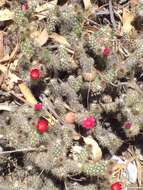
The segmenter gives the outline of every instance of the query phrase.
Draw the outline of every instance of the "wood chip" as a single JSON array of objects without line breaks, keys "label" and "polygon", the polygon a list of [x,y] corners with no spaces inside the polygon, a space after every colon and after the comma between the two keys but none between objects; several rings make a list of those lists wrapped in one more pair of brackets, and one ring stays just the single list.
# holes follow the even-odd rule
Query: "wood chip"
[{"label": "wood chip", "polygon": [[40,33],[39,34],[37,37],[37,38],[34,39],[34,44],[39,47],[43,46],[47,41],[49,37],[48,33],[46,29],[45,29]]},{"label": "wood chip", "polygon": [[53,39],[55,41],[59,43],[67,46],[70,47],[70,45],[66,39],[66,38],[56,33],[52,33],[49,37]]}]

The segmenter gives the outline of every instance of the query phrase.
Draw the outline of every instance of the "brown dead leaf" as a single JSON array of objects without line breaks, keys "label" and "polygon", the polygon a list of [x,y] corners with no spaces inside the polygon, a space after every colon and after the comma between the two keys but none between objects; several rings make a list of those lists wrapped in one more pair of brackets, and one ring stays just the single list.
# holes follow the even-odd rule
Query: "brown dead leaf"
[{"label": "brown dead leaf", "polygon": [[4,32],[0,31],[0,59],[2,59],[4,55],[4,44],[3,37],[3,33]]},{"label": "brown dead leaf", "polygon": [[34,105],[38,102],[37,101],[33,95],[30,90],[24,83],[20,83],[18,86],[19,86],[20,90],[28,103],[32,105]]},{"label": "brown dead leaf", "polygon": [[127,8],[124,8],[123,11],[123,21],[122,19],[123,23],[122,32],[125,33],[129,34],[133,28],[133,26],[131,24],[132,20],[133,22],[134,16]]},{"label": "brown dead leaf", "polygon": [[92,5],[90,0],[83,0],[85,10],[87,10],[91,8],[92,6]]},{"label": "brown dead leaf", "polygon": [[39,47],[43,46],[47,41],[49,37],[48,33],[46,29],[45,29],[40,33],[39,34],[37,37],[37,38],[34,39],[34,44]]},{"label": "brown dead leaf", "polygon": [[52,33],[49,37],[53,39],[55,41],[59,43],[67,46],[70,47],[70,45],[66,39],[66,38],[56,33]]}]

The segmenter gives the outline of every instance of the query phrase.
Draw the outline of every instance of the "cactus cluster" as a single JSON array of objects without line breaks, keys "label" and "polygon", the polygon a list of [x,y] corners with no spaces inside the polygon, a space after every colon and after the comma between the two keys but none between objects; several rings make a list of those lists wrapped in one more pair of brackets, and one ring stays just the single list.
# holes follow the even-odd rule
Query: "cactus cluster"
[{"label": "cactus cluster", "polygon": [[[5,29],[2,33],[4,40],[0,40],[0,51],[4,48],[4,56],[0,57],[0,61],[1,65],[0,70],[2,74],[0,78],[0,152],[13,150],[1,156],[0,167],[0,190],[3,176],[11,183],[7,176],[11,175],[15,185],[10,185],[12,190],[20,189],[25,190],[35,190],[39,189],[44,190],[102,190],[111,189],[112,179],[117,172],[113,170],[111,155],[123,156],[127,157],[125,144],[131,144],[135,147],[138,142],[138,136],[142,138],[143,124],[143,92],[142,78],[143,68],[142,64],[143,58],[143,41],[141,31],[139,36],[132,36],[133,41],[127,34],[124,36],[121,26],[119,16],[122,12],[114,11],[114,17],[109,18],[110,11],[104,14],[109,7],[103,4],[107,1],[90,1],[94,8],[85,6],[86,1],[74,0],[68,1],[23,0],[19,1],[4,1],[4,5],[0,3],[0,12],[4,10],[5,5],[15,17],[11,18],[0,22],[0,27]],[[114,18],[116,26],[115,32],[111,28],[114,23]],[[114,6],[120,2],[111,2],[114,10]],[[21,87],[21,82],[27,90],[24,91]],[[124,46],[127,41],[133,44]],[[17,180],[15,176],[20,176],[21,180]],[[120,167],[117,162],[115,160],[115,166]],[[12,89],[12,91],[5,89]]]}]

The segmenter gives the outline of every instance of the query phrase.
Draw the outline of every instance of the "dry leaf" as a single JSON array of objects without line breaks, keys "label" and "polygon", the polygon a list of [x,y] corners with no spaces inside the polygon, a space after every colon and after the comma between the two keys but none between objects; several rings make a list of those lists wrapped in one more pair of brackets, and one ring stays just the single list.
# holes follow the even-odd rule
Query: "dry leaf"
[{"label": "dry leaf", "polygon": [[70,46],[70,45],[66,39],[66,38],[56,33],[52,33],[49,37],[56,41],[57,42],[64,45],[69,46]]},{"label": "dry leaf", "polygon": [[4,10],[0,10],[0,21],[5,21],[14,19],[14,12],[7,9],[2,9]]},{"label": "dry leaf", "polygon": [[48,33],[46,29],[45,29],[40,33],[39,34],[37,37],[37,38],[34,39],[34,44],[39,47],[40,47],[46,43],[49,37]]},{"label": "dry leaf", "polygon": [[28,87],[23,83],[19,84],[19,86],[20,90],[25,98],[29,104],[34,105],[38,102],[37,101],[33,95]]},{"label": "dry leaf", "polygon": [[2,59],[4,55],[4,46],[3,41],[4,43],[3,38],[3,33],[4,32],[0,31],[0,59]]},{"label": "dry leaf", "polygon": [[36,13],[43,12],[43,11],[47,11],[47,9],[50,9],[55,8],[56,4],[57,5],[58,0],[53,0],[55,1],[51,1],[46,3],[42,5],[37,7],[35,10]]},{"label": "dry leaf", "polygon": [[101,149],[96,141],[91,137],[84,137],[83,139],[85,143],[85,144],[93,146],[92,147],[92,152],[94,161],[98,161],[101,160],[102,156],[102,152]]},{"label": "dry leaf", "polygon": [[84,5],[85,9],[86,10],[90,9],[92,6],[92,5],[90,0],[83,0]]},{"label": "dry leaf", "polygon": [[133,22],[134,17],[130,11],[126,8],[124,8],[123,11],[123,23],[122,32],[125,33],[129,34],[133,28],[133,26],[131,24],[132,20]]},{"label": "dry leaf", "polygon": [[10,56],[9,55],[5,55],[1,60],[0,58],[0,63],[7,62],[7,61],[11,61],[15,56],[18,49],[18,43],[12,52]]},{"label": "dry leaf", "polygon": [[52,10],[53,9],[54,11],[56,4],[57,6],[57,0],[53,0],[55,1],[51,1],[44,4],[40,6],[38,6],[35,10],[36,16],[37,16],[39,20],[41,20],[47,17],[49,10],[49,9]]}]

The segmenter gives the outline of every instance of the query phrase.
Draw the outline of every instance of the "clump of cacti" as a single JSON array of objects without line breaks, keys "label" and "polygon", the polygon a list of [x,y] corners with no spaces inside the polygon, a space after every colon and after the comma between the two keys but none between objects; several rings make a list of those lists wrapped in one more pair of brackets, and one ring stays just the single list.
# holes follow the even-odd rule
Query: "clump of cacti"
[{"label": "clump of cacti", "polygon": [[[121,24],[121,14],[125,15],[128,5],[126,7],[126,1],[109,2],[109,6],[106,5],[107,1],[88,1],[89,3],[80,0],[62,1],[52,0],[48,1],[40,0],[22,0],[18,1],[3,1],[0,4],[0,13],[5,14],[0,17],[0,28],[5,31],[0,33],[0,61],[1,65],[0,70],[0,114],[0,154],[1,158],[0,165],[0,189],[12,189],[35,190],[39,189],[44,190],[98,190],[102,190],[118,188],[122,188],[122,178],[119,177],[126,172],[126,165],[112,160],[118,153],[119,160],[124,159],[130,162],[129,155],[134,155],[133,152],[140,139],[138,137],[142,138],[143,124],[143,95],[142,91],[143,87],[142,82],[143,78],[142,74],[143,70],[142,63],[143,59],[143,42],[141,29],[137,30],[141,34],[135,33],[133,36],[134,28],[128,36],[123,17],[123,21]],[[131,11],[137,11],[136,16],[127,28],[132,28],[142,21],[141,8],[143,7],[135,2],[128,2],[130,6],[129,16]],[[126,9],[122,11],[116,11],[117,6],[120,10],[121,4],[125,5]],[[136,4],[135,9],[131,5]],[[135,146],[132,150],[130,145]],[[8,184],[2,183],[7,180]],[[128,146],[129,153],[126,152]],[[15,182],[10,182],[11,178]]]}]

